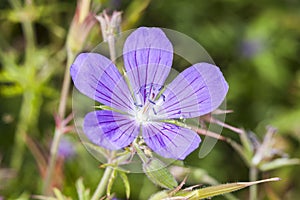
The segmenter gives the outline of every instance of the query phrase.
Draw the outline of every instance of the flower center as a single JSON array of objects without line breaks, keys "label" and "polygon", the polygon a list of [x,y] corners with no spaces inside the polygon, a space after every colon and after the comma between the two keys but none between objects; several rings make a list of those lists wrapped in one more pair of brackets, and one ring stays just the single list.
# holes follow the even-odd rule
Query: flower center
[{"label": "flower center", "polygon": [[150,121],[150,119],[148,115],[148,112],[143,109],[141,109],[137,111],[136,114],[136,120],[140,123],[144,123]]},{"label": "flower center", "polygon": [[162,94],[157,98],[162,88],[163,87],[156,84],[148,84],[148,85],[141,87],[138,92],[135,93],[136,97],[136,103],[135,101],[136,109],[136,113],[135,115],[136,119],[139,123],[143,123],[148,122],[154,120],[158,118],[156,111],[156,110],[161,104],[161,103],[165,101],[164,95]]}]

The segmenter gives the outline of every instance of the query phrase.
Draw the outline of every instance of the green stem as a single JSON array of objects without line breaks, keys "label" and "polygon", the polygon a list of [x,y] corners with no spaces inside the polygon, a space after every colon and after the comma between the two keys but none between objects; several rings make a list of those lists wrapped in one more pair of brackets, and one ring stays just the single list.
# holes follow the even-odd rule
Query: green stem
[{"label": "green stem", "polygon": [[36,41],[35,38],[34,28],[31,22],[29,21],[26,21],[22,22],[22,27],[24,34],[26,43],[26,47],[25,60],[27,61],[32,60],[32,56],[34,55]]},{"label": "green stem", "polygon": [[[249,178],[251,182],[256,181],[257,181],[258,171],[256,167],[257,166],[252,166],[250,167]],[[257,185],[255,184],[249,188],[250,191],[249,196],[249,200],[257,200]]]},{"label": "green stem", "polygon": [[[37,95],[36,91],[31,88],[26,88],[25,86],[24,90],[22,104],[20,112],[19,119],[15,136],[14,150],[11,161],[11,165],[15,170],[19,170],[21,166],[23,158],[23,153],[25,146],[25,139],[26,133],[30,127],[34,126],[37,119],[38,111],[40,107],[40,99]],[[22,26],[24,36],[26,43],[25,60],[25,64],[27,68],[32,67],[28,70],[35,70],[31,64],[27,65],[30,61],[34,54],[35,48],[35,33],[34,28],[31,21],[24,19],[21,24]],[[20,9],[22,5],[17,0],[11,0],[10,3],[13,9],[17,10]],[[27,1],[25,6],[31,6]]]},{"label": "green stem", "polygon": [[15,134],[14,149],[11,160],[11,167],[18,171],[20,168],[22,164],[24,150],[25,146],[25,142],[26,134],[29,128],[30,127],[34,127],[35,124],[37,120],[38,111],[40,106],[40,101],[39,97],[37,97],[35,92],[28,89],[28,90],[23,93],[23,97],[22,104],[20,110],[19,119],[17,127]]},{"label": "green stem", "polygon": [[[50,152],[50,156],[48,165],[45,179],[43,189],[43,194],[49,194],[51,191],[51,185],[57,157],[57,153],[61,138],[62,138],[63,133],[60,126],[55,128],[54,137],[51,146]],[[70,83],[70,74],[69,69],[70,71],[70,66],[74,59],[74,54],[72,53],[68,53],[67,63],[64,78],[59,106],[58,117],[59,115],[60,120],[64,120],[67,103],[67,100],[69,91]]]},{"label": "green stem", "polygon": [[103,196],[105,191],[110,177],[113,171],[113,168],[109,167],[106,167],[106,168],[102,177],[97,187],[97,188],[92,197],[91,200],[97,200],[102,196]]}]

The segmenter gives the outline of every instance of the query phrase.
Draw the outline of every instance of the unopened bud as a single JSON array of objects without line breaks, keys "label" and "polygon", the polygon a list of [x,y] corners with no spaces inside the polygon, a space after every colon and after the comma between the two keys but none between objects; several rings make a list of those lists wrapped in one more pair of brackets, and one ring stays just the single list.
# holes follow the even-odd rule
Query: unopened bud
[{"label": "unopened bud", "polygon": [[122,22],[121,16],[122,12],[114,11],[111,16],[107,14],[108,13],[104,10],[100,15],[96,16],[96,19],[99,21],[101,28],[103,39],[106,43],[107,42],[109,37],[113,36],[120,33],[121,31],[121,20]]}]

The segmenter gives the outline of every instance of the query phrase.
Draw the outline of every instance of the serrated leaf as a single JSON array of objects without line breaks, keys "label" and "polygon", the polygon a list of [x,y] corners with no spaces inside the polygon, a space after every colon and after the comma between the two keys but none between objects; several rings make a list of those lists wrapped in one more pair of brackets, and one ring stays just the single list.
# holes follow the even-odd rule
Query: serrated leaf
[{"label": "serrated leaf", "polygon": [[126,196],[127,199],[129,199],[130,195],[130,184],[127,176],[126,173],[125,173],[121,171],[118,172],[124,184]]},{"label": "serrated leaf", "polygon": [[182,197],[186,198],[190,200],[196,200],[214,197],[215,196],[221,195],[232,192],[257,184],[273,181],[278,181],[281,179],[277,178],[269,178],[271,179],[259,180],[261,181],[247,182],[242,182],[225,184],[203,188],[192,191],[181,191],[176,194],[177,197]]},{"label": "serrated leaf", "polygon": [[283,158],[280,158],[276,159],[272,161],[265,163],[259,166],[259,169],[263,171],[267,171],[279,168],[286,166],[295,165],[299,165],[300,163],[300,159],[295,159]]},{"label": "serrated leaf", "polygon": [[165,188],[170,189],[174,188],[178,186],[178,184],[174,177],[173,176],[168,170],[163,163],[159,160],[155,158],[150,158],[147,163],[143,163],[143,169],[145,173],[152,182],[161,187]]}]

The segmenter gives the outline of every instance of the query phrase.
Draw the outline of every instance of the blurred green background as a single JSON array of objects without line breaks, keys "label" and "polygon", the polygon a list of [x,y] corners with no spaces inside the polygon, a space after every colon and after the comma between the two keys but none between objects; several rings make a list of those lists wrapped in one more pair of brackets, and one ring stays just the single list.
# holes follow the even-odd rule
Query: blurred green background
[{"label": "blurred green background", "polygon": [[[173,29],[189,36],[199,42],[207,51],[221,69],[230,86],[227,98],[227,108],[235,112],[226,116],[226,122],[256,133],[258,138],[262,138],[265,133],[265,127],[270,124],[278,129],[275,139],[277,147],[293,157],[300,158],[300,0],[264,0],[260,1],[222,0],[201,1],[183,0],[145,0],[114,0],[108,1],[94,0],[92,4],[92,11],[98,13],[104,9],[123,11],[123,30],[144,26],[152,26]],[[76,1],[35,0],[19,1],[15,0],[7,1],[1,0],[0,7],[0,149],[0,195],[14,199],[21,195],[40,194],[42,180],[40,176],[42,167],[37,165],[38,151],[32,143],[38,143],[37,148],[42,149],[43,155],[47,155],[55,123],[53,116],[57,110],[66,60],[65,42],[76,7]],[[248,180],[248,170],[243,161],[229,145],[219,141],[212,152],[203,159],[199,159],[196,152],[187,158],[186,165],[204,169],[213,177],[222,183]],[[75,155],[63,159],[59,174],[61,181],[60,185],[64,193],[75,198],[76,194],[74,183],[79,177],[83,177],[85,185],[93,191],[101,175],[98,171],[98,162],[85,151],[75,133],[66,137],[74,146]],[[291,166],[268,172],[268,176],[278,176],[283,180],[260,187],[260,195],[262,199],[298,199],[300,195],[300,166]],[[132,186],[132,199],[143,199],[148,197],[158,189],[141,174],[131,174],[129,178]],[[16,172],[11,166],[16,135],[23,130],[31,137],[22,150],[23,154],[20,171]],[[82,51],[88,51],[102,41],[100,27],[96,24],[89,35]],[[113,188],[119,198],[124,198],[124,190],[120,180]],[[240,199],[247,199],[248,189],[234,193]],[[224,129],[222,134],[238,141],[236,134]],[[31,30],[34,36],[32,45],[25,38],[30,36]],[[69,98],[68,114],[71,112],[71,98]],[[28,28],[27,24],[31,22],[33,29]],[[31,5],[24,8],[23,5]],[[30,45],[34,46],[32,51]]]}]

